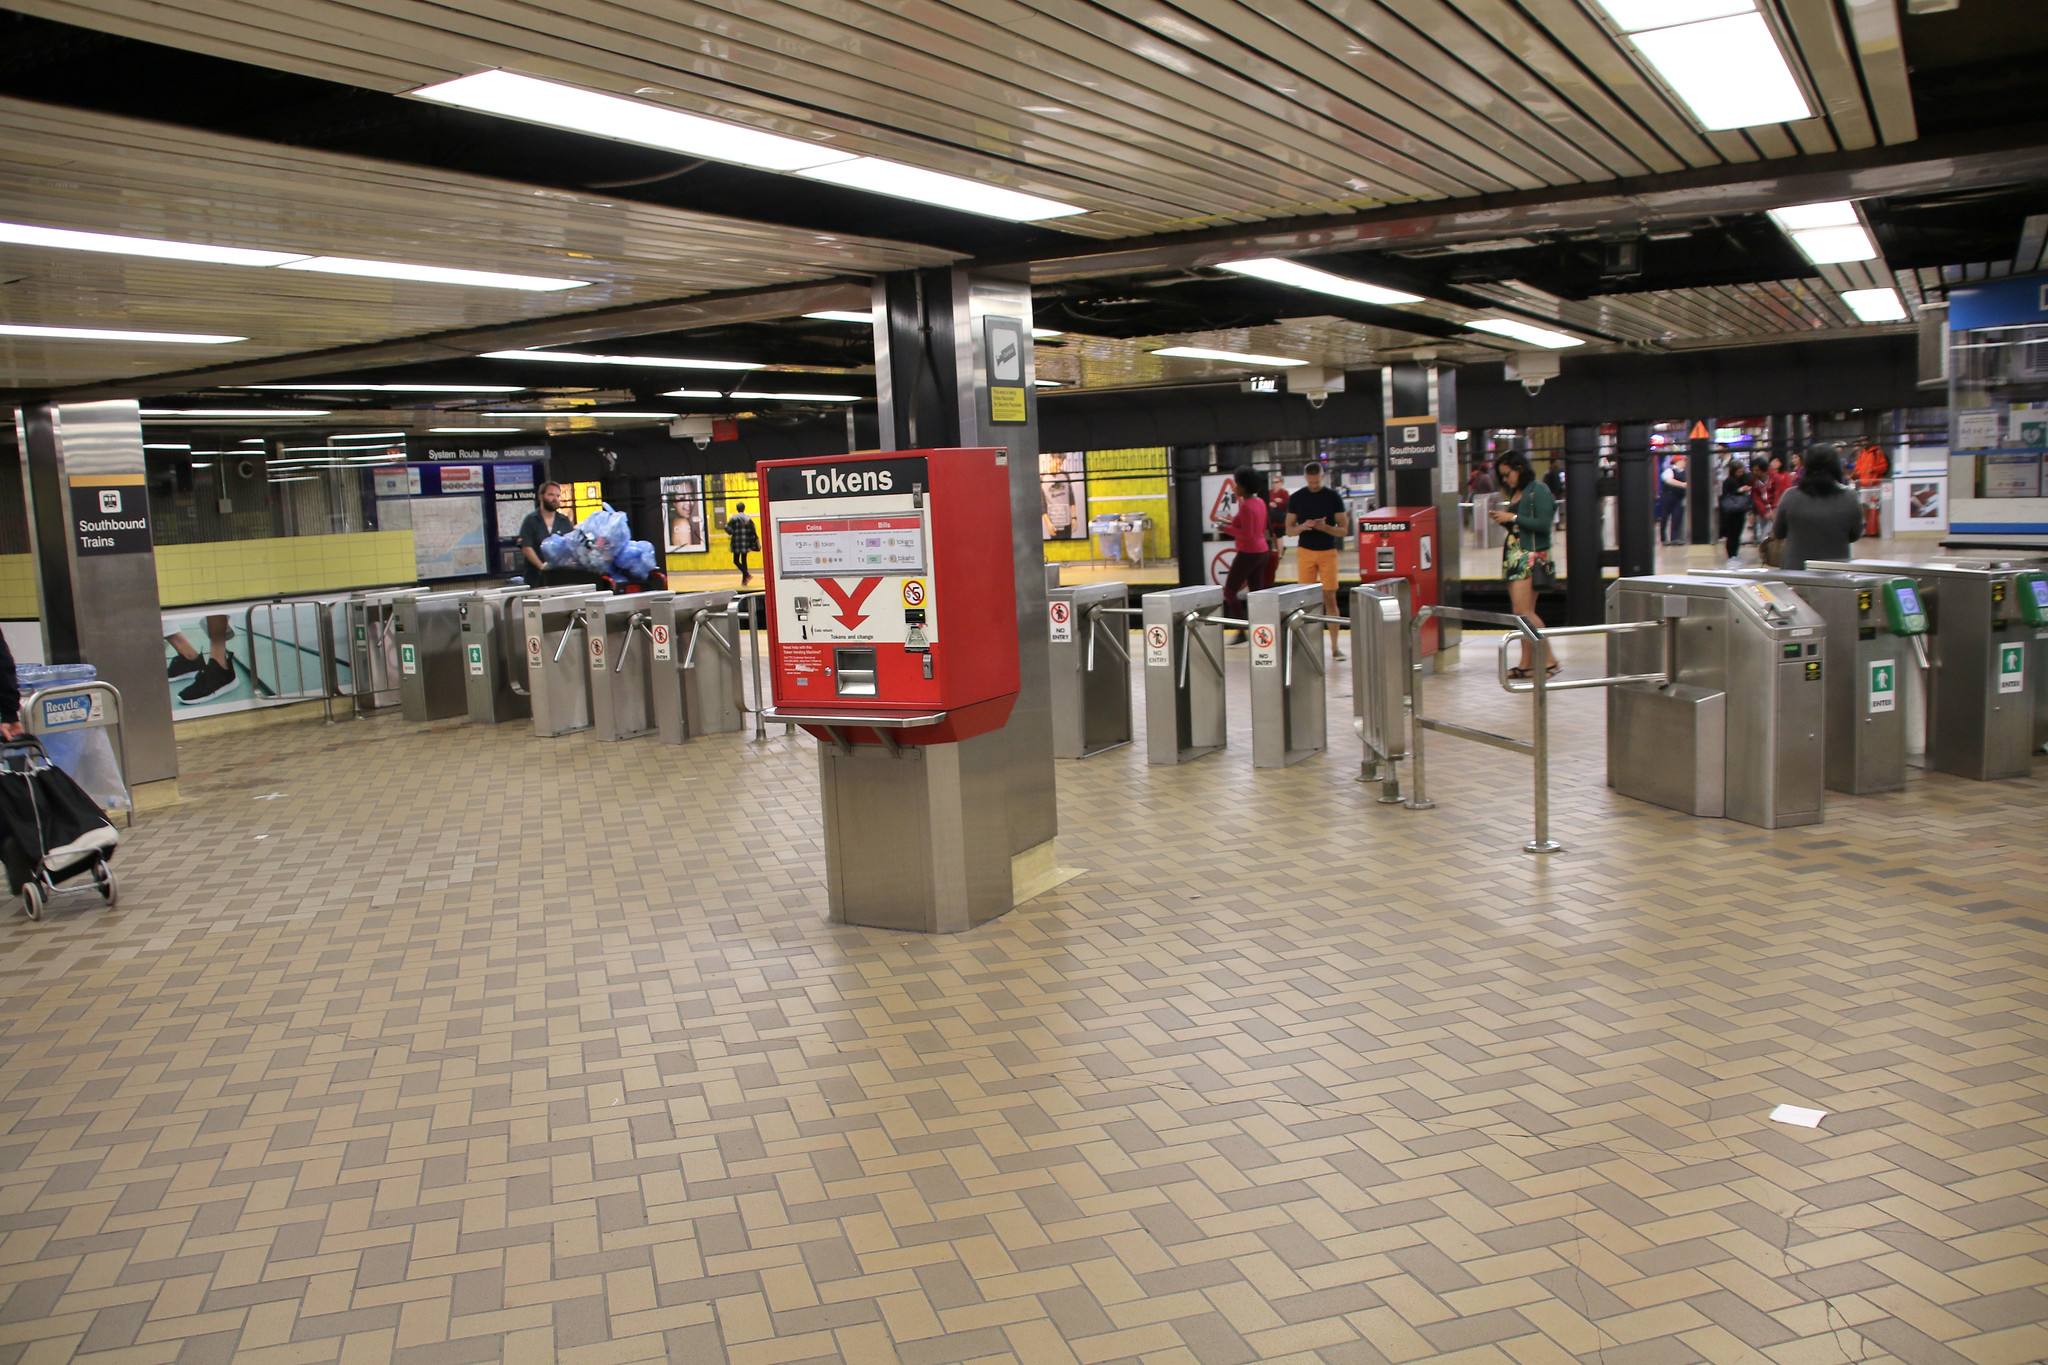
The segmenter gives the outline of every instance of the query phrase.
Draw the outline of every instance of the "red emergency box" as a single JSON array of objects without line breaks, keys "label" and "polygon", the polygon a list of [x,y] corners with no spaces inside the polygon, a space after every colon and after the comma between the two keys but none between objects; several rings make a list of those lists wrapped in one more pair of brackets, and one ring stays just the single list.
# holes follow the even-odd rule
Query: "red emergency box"
[{"label": "red emergency box", "polygon": [[[1363,514],[1357,521],[1360,581],[1368,584],[1394,579],[1407,579],[1411,586],[1411,606],[1413,610],[1441,604],[1437,551],[1438,515],[1434,507],[1388,507]],[[1440,642],[1440,623],[1433,618],[1425,623],[1421,635],[1421,653],[1426,657],[1437,652]]]},{"label": "red emergency box", "polygon": [[995,447],[866,453],[759,463],[773,704],[777,711],[834,719],[804,725],[822,739],[837,733],[854,742],[880,742],[876,727],[860,725],[863,716],[901,719],[943,713],[943,721],[886,731],[900,745],[954,742],[1003,727],[1020,688],[1018,628],[1007,452]]}]

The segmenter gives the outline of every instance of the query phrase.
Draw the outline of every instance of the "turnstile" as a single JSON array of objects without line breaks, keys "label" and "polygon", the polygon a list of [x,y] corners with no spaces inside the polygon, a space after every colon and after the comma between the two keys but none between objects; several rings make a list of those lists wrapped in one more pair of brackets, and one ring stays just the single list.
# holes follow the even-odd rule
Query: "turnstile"
[{"label": "turnstile", "polygon": [[464,715],[467,709],[460,627],[462,603],[472,594],[465,592],[439,592],[406,596],[395,601],[391,629],[398,656],[401,712],[408,721],[423,722]]},{"label": "turnstile", "polygon": [[665,590],[621,595],[599,592],[584,599],[592,726],[598,740],[609,742],[635,738],[656,732],[655,692],[658,678],[666,670],[653,659],[653,630],[656,610],[665,609],[672,594]]},{"label": "turnstile", "polygon": [[1824,680],[1826,699],[1826,784],[1829,789],[1859,795],[1901,790],[1905,785],[1908,706],[1904,704],[1904,678],[1924,660],[1927,623],[1914,580],[1902,576],[1811,570],[1764,569],[1697,570],[1694,575],[1785,583],[1824,620],[1829,663]]},{"label": "turnstile", "polygon": [[527,597],[587,593],[587,586],[543,588],[514,584],[467,593],[458,608],[462,643],[467,714],[472,723],[494,724],[530,718],[531,711],[526,679],[528,668],[524,642],[522,604]]},{"label": "turnstile", "polygon": [[[1408,618],[1407,595],[1410,585],[1405,579],[1357,585],[1351,589],[1353,713],[1364,750],[1359,780],[1363,781],[1390,779],[1392,763],[1407,756],[1410,676],[1406,658]],[[1398,798],[1388,794],[1381,797],[1387,804]]]},{"label": "turnstile", "polygon": [[1624,578],[1608,586],[1607,621],[1668,621],[1664,631],[1609,636],[1609,674],[1665,674],[1669,682],[1620,684],[1608,689],[1608,782],[1624,795],[1702,816],[1721,816],[1768,829],[1820,823],[1824,815],[1826,628],[1821,616],[1781,583],[1673,575]]},{"label": "turnstile", "polygon": [[1929,663],[1925,678],[1926,760],[1930,769],[1966,778],[1989,780],[2027,776],[2031,770],[2036,704],[2028,679],[2040,666],[2041,646],[2023,611],[2018,588],[2023,569],[1871,560],[1809,562],[1809,569],[1910,577],[1917,583],[1926,607]]},{"label": "turnstile", "polygon": [[1251,710],[1254,768],[1284,768],[1323,751],[1327,747],[1325,669],[1322,653],[1323,623],[1304,619],[1321,611],[1323,590],[1317,582],[1257,590],[1246,595],[1251,656]]},{"label": "turnstile", "polygon": [[706,735],[744,729],[743,687],[739,648],[739,617],[732,609],[735,594],[730,590],[670,593],[654,607],[650,653],[654,674],[654,709],[660,741],[675,745]]},{"label": "turnstile", "polygon": [[1118,581],[1056,588],[1048,590],[1050,697],[1054,758],[1082,758],[1129,743],[1133,737],[1131,661],[1128,649],[1130,615],[1128,586]]},{"label": "turnstile", "polygon": [[345,603],[349,655],[354,706],[358,712],[385,708],[400,703],[399,658],[393,625],[397,601],[406,597],[424,595],[427,588],[406,588],[367,590],[352,593]]},{"label": "turnstile", "polygon": [[1171,765],[1191,761],[1222,748],[1227,744],[1223,625],[1213,614],[1222,607],[1222,587],[1209,585],[1160,590],[1140,597],[1143,638],[1148,762],[1154,765]]},{"label": "turnstile", "polygon": [[553,596],[527,596],[521,604],[529,699],[534,730],[537,737],[552,737],[592,727],[586,623],[590,617],[592,601],[599,595],[587,591]]}]

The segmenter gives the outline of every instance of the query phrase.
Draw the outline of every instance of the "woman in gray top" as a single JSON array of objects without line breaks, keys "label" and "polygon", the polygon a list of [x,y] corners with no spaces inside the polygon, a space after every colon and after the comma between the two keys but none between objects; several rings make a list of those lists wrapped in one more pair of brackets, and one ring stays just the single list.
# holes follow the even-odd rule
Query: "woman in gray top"
[{"label": "woman in gray top", "polygon": [[1797,485],[1785,493],[1777,508],[1771,534],[1784,540],[1782,567],[1789,570],[1804,569],[1810,560],[1846,560],[1850,544],[1862,536],[1865,516],[1857,494],[1845,485],[1840,447],[1827,442],[1813,446],[1806,454]]}]

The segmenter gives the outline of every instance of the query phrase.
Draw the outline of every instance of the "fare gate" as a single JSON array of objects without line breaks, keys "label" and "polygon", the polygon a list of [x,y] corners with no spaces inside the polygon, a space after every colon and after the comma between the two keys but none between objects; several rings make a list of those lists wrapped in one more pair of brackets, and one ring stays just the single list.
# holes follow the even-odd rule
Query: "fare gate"
[{"label": "fare gate", "polygon": [[1354,586],[1350,597],[1354,720],[1364,751],[1358,780],[1382,782],[1381,805],[1400,802],[1397,761],[1407,756],[1407,711],[1409,671],[1405,655],[1408,615],[1405,604],[1406,580],[1389,580],[1379,584]]},{"label": "fare gate", "polygon": [[2048,640],[2036,640],[2036,629],[2048,629],[2048,601],[2035,603],[2031,583],[2043,581],[2036,570],[1867,560],[1811,561],[1808,569],[1908,577],[1915,581],[1927,607],[1929,666],[1926,671],[1926,762],[1934,770],[1980,781],[2029,776],[2035,742],[2035,701],[2029,689]]},{"label": "fare gate", "polygon": [[426,594],[423,588],[364,590],[352,594],[344,603],[353,701],[358,712],[387,708],[400,702],[398,653],[393,628],[396,604],[401,598]]},{"label": "fare gate", "polygon": [[1129,621],[1142,613],[1129,607],[1128,586],[1120,581],[1049,589],[1048,613],[1053,751],[1055,758],[1082,758],[1130,743],[1133,737]]},{"label": "fare gate", "polygon": [[1321,584],[1311,583],[1258,590],[1246,595],[1251,653],[1251,710],[1254,768],[1284,768],[1323,751],[1327,746],[1325,667],[1322,654]]},{"label": "fare gate", "polygon": [[1172,765],[1192,761],[1227,745],[1223,621],[1214,614],[1223,604],[1222,587],[1213,585],[1176,588],[1144,594],[1139,600],[1143,630],[1148,762],[1154,765]]},{"label": "fare gate", "polygon": [[1904,680],[1925,667],[1927,618],[1913,580],[1899,576],[1765,568],[1694,572],[1698,576],[1784,583],[1823,618],[1830,665],[1826,671],[1826,785],[1831,790],[1860,795],[1900,790],[1905,786],[1908,705],[1903,704]]},{"label": "fare gate", "polygon": [[531,716],[536,737],[548,738],[592,727],[586,629],[591,593],[585,592],[549,597],[526,597],[521,604]]},{"label": "fare gate", "polygon": [[665,591],[619,595],[601,592],[585,598],[585,636],[589,675],[592,727],[598,740],[605,742],[623,741],[656,732],[655,708],[656,666],[652,656],[653,615],[672,595]]},{"label": "fare gate", "polygon": [[732,590],[671,593],[654,608],[649,644],[654,675],[654,709],[660,741],[678,745],[702,736],[744,729],[743,683],[738,641],[739,621]]},{"label": "fare gate", "polygon": [[461,633],[462,607],[471,595],[467,592],[440,592],[407,596],[396,601],[390,630],[397,650],[402,714],[408,721],[426,722],[464,715],[468,707]]},{"label": "fare gate", "polygon": [[532,713],[527,678],[529,669],[524,641],[523,603],[529,598],[580,595],[588,591],[587,586],[538,588],[517,584],[470,593],[459,607],[467,712],[471,723],[492,724],[529,719]]}]

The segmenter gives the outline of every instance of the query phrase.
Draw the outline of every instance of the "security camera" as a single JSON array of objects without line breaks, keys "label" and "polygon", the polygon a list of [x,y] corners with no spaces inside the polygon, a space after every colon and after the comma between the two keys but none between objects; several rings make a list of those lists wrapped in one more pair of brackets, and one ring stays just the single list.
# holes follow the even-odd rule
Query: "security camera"
[{"label": "security camera", "polygon": [[1504,363],[1504,378],[1519,380],[1526,393],[1533,397],[1539,393],[1548,379],[1560,374],[1561,364],[1559,357],[1552,351],[1521,351],[1509,356]]},{"label": "security camera", "polygon": [[1521,385],[1527,394],[1532,397],[1539,395],[1547,379],[1541,376],[1527,376],[1520,379]]},{"label": "security camera", "polygon": [[707,416],[686,416],[673,419],[669,425],[669,433],[673,439],[690,439],[699,450],[707,448],[714,436],[714,420]]},{"label": "security camera", "polygon": [[709,434],[697,434],[690,437],[697,449],[702,450],[707,448],[711,441]]},{"label": "security camera", "polygon": [[1327,390],[1313,390],[1306,392],[1305,396],[1309,405],[1313,409],[1321,409],[1327,401],[1328,395]]}]

